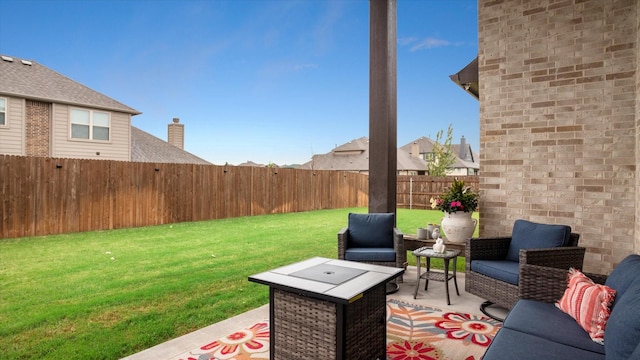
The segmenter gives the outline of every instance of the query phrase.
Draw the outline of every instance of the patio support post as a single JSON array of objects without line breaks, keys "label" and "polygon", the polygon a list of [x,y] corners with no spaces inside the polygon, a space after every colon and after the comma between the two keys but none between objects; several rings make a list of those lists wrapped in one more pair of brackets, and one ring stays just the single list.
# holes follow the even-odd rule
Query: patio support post
[{"label": "patio support post", "polygon": [[396,0],[370,0],[370,85],[369,108],[369,153],[369,212],[396,212],[397,139],[397,69]]}]

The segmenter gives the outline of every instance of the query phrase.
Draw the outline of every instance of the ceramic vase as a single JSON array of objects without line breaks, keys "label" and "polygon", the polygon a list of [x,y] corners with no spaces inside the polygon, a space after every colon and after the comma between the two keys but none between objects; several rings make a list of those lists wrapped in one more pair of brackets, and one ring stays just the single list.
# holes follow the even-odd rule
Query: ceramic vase
[{"label": "ceramic vase", "polygon": [[437,237],[432,236],[433,231],[440,227],[436,224],[428,224],[426,228],[429,234],[429,238],[434,239]]},{"label": "ceramic vase", "polygon": [[465,212],[459,211],[452,213],[446,213],[441,222],[441,228],[448,242],[461,244],[465,243],[466,239],[472,236],[477,224],[477,220],[471,217],[472,213],[470,212]]}]

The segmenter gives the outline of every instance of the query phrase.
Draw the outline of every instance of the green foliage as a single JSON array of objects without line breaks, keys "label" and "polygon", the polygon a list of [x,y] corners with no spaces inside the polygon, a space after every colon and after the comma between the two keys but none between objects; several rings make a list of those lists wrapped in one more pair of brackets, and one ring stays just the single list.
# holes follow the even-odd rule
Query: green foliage
[{"label": "green foliage", "polygon": [[451,124],[450,124],[447,131],[447,136],[443,143],[441,143],[443,134],[443,129],[439,130],[436,136],[432,151],[432,157],[428,160],[427,167],[427,171],[430,176],[437,176],[441,177],[447,175],[447,169],[455,163],[455,156],[452,150],[453,129]]},{"label": "green foliage", "polygon": [[[363,207],[247,217],[116,230],[0,240],[0,347],[3,359],[118,359],[263,305],[269,301],[268,287],[249,282],[247,276],[315,256],[337,258],[337,232],[345,226],[348,212],[367,212]],[[405,233],[416,233],[416,229],[430,223],[439,223],[443,213],[435,211],[398,209],[397,227]],[[414,256],[407,254],[409,262],[415,264]],[[459,270],[464,269],[464,261],[459,261]]]},{"label": "green foliage", "polygon": [[478,195],[468,186],[466,186],[464,180],[459,180],[456,178],[448,189],[437,198],[431,198],[431,208],[439,210],[449,213],[453,213],[458,211],[471,212],[476,211],[478,204]]}]

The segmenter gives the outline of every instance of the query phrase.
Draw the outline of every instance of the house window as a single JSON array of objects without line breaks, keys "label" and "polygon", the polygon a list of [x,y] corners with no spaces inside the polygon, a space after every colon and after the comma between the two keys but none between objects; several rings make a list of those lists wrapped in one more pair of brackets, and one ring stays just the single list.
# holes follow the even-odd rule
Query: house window
[{"label": "house window", "polygon": [[4,98],[0,98],[0,126],[6,125],[6,99]]},{"label": "house window", "polygon": [[108,141],[110,137],[110,117],[109,113],[97,111],[80,109],[71,109],[71,138],[76,139],[83,139]]}]

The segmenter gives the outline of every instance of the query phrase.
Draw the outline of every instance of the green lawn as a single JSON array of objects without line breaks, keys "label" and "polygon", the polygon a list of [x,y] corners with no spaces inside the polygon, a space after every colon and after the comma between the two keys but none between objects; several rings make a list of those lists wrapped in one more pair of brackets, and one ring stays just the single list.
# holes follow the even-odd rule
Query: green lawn
[{"label": "green lawn", "polygon": [[[0,347],[3,359],[43,358],[52,359],[117,359],[268,303],[268,287],[248,282],[249,275],[315,256],[335,258],[337,250],[336,233],[346,224],[348,212],[366,212],[365,208],[357,208],[259,216],[137,228],[17,239],[0,240]],[[397,224],[404,233],[415,233],[417,228],[431,222],[439,223],[443,213],[435,211],[398,209]],[[407,257],[415,264],[413,256]]]}]

